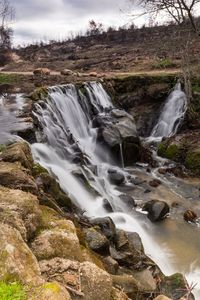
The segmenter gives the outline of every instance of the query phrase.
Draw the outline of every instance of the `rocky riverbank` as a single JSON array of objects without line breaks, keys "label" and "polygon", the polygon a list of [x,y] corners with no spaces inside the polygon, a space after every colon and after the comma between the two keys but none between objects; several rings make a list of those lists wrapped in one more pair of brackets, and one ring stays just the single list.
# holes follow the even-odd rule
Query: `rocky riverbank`
[{"label": "rocky riverbank", "polygon": [[[38,299],[67,300],[72,299],[95,300],[149,299],[169,299],[179,299],[188,293],[188,286],[182,274],[176,274],[169,277],[164,276],[154,262],[145,255],[140,237],[135,233],[129,233],[117,229],[110,218],[88,220],[80,215],[79,211],[71,202],[68,196],[61,191],[59,185],[48,173],[44,168],[34,163],[29,146],[24,142],[17,142],[3,149],[0,155],[0,223],[1,240],[0,251],[0,280],[8,285],[14,282],[18,282],[27,295],[27,299]],[[188,299],[194,298],[190,295]]]}]

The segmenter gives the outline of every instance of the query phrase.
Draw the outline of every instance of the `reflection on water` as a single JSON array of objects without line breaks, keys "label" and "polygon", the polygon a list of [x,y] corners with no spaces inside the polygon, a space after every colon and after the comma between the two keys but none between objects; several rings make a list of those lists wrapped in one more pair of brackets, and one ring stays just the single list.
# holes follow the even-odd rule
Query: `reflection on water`
[{"label": "reflection on water", "polygon": [[0,97],[0,144],[8,143],[9,142],[20,139],[17,135],[13,134],[13,133],[23,129],[25,125],[25,124],[24,120],[19,118],[21,109],[23,108],[25,104],[25,100],[22,94],[6,94],[1,96]]}]

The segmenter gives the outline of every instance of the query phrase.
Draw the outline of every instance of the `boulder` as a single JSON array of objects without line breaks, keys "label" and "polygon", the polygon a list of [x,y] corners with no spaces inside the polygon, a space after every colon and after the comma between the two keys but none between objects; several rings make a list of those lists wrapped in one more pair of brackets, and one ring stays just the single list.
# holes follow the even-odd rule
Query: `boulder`
[{"label": "boulder", "polygon": [[124,177],[123,173],[118,172],[115,170],[108,170],[108,177],[110,182],[115,185],[120,185],[125,181],[125,177]]},{"label": "boulder", "polygon": [[43,277],[48,281],[53,279],[57,281],[65,287],[66,287],[71,294],[72,299],[75,300],[81,299],[86,300],[110,300],[112,287],[112,280],[110,275],[105,271],[101,269],[92,263],[88,262],[78,263],[80,262],[57,258],[53,258],[55,259],[40,261],[40,266]]},{"label": "boulder", "polygon": [[120,198],[123,202],[124,203],[130,208],[132,209],[138,205],[136,204],[134,198],[127,194],[123,194],[119,196]]},{"label": "boulder", "polygon": [[[178,300],[186,295],[186,294],[188,290],[188,284],[185,278],[182,274],[176,273],[171,276],[167,276],[163,278],[160,284],[160,293],[174,300]],[[192,293],[192,291],[187,297],[188,300],[193,300],[195,299]]]},{"label": "boulder", "polygon": [[103,261],[106,271],[110,274],[116,275],[115,274],[117,273],[119,266],[118,262],[111,257],[112,256],[108,256],[104,258],[103,257]]},{"label": "boulder", "polygon": [[151,180],[149,183],[150,186],[155,188],[159,186],[161,183],[161,181],[157,179],[153,179],[155,180]]},{"label": "boulder", "polygon": [[100,218],[92,219],[91,222],[92,225],[98,225],[104,235],[109,239],[113,239],[114,238],[116,234],[116,230],[115,225],[111,218],[107,217],[103,218]]},{"label": "boulder", "polygon": [[49,259],[55,257],[59,257],[64,258],[81,261],[83,260],[81,249],[74,224],[71,221],[63,219],[63,220],[54,221],[55,227],[42,231],[34,240],[31,245],[31,248],[38,260]]},{"label": "boulder", "polygon": [[41,224],[41,212],[39,207],[39,203],[37,197],[29,193],[24,192],[20,190],[16,190],[4,188],[5,187],[0,187],[0,221],[9,225],[13,227],[18,230],[25,241],[26,241],[32,238],[38,229]]},{"label": "boulder", "polygon": [[98,73],[97,75],[97,72],[91,72],[90,71],[89,76],[93,77],[97,77]]},{"label": "boulder", "polygon": [[0,280],[3,281],[9,280],[14,281],[19,281],[25,284],[30,284],[33,286],[43,283],[38,263],[35,257],[29,248],[23,240],[19,232],[15,229],[5,224],[0,224],[0,235],[1,239],[0,248]]},{"label": "boulder", "polygon": [[89,228],[84,230],[85,234],[85,238],[87,242],[90,249],[96,252],[103,253],[107,252],[109,248],[109,242],[107,238],[104,235],[93,228]]},{"label": "boulder", "polygon": [[47,68],[38,68],[34,70],[33,73],[35,75],[50,75],[50,70]]},{"label": "boulder", "polygon": [[61,75],[67,76],[74,75],[74,72],[73,71],[68,69],[65,69],[61,71]]},{"label": "boulder", "polygon": [[103,205],[104,209],[108,212],[113,212],[113,210],[112,206],[108,200],[107,199],[103,199]]},{"label": "boulder", "polygon": [[138,293],[139,293],[139,289],[137,283],[137,281],[132,277],[134,276],[128,275],[112,275],[113,283],[113,285],[117,288],[119,288],[132,299],[137,299]]},{"label": "boulder", "polygon": [[153,222],[161,221],[162,220],[166,217],[170,210],[169,205],[163,201],[155,200],[151,200],[146,203],[145,203],[143,207],[143,211],[147,211],[148,213],[147,217]]},{"label": "boulder", "polygon": [[1,154],[0,156],[1,160],[5,161],[6,162],[20,162],[23,167],[30,169],[32,169],[33,165],[33,160],[30,147],[29,147],[28,143],[24,142],[18,142],[13,144],[12,143],[9,147],[8,145]]},{"label": "boulder", "polygon": [[27,299],[30,300],[34,300],[38,299],[43,300],[71,300],[70,294],[68,292],[64,287],[57,282],[53,281],[54,282],[48,282],[42,285],[31,291],[31,296]]},{"label": "boulder", "polygon": [[[80,274],[82,291],[84,295],[84,300],[96,300],[94,299],[103,300],[110,300],[111,296],[112,286],[112,281],[111,277],[107,272],[102,270],[95,265],[91,263],[87,262],[85,262],[80,265]],[[77,297],[73,299],[80,299]]]},{"label": "boulder", "polygon": [[27,170],[23,168],[20,164],[16,163],[2,162],[0,162],[0,185],[14,189],[18,189],[36,194],[38,193],[38,189],[36,183],[35,183],[33,178],[29,175]]}]

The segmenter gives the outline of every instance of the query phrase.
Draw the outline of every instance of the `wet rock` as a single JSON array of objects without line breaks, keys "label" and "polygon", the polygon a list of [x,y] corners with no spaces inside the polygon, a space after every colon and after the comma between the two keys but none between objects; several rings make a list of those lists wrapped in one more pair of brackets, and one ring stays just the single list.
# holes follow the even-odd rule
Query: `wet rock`
[{"label": "wet rock", "polygon": [[30,284],[33,286],[41,284],[44,281],[41,279],[41,275],[38,263],[35,257],[30,250],[23,240],[19,232],[15,229],[5,224],[0,224],[0,235],[1,239],[0,248],[0,280],[5,281],[9,279],[20,281],[25,284]]},{"label": "wet rock", "polygon": [[26,241],[32,238],[39,227],[41,222],[41,212],[39,206],[39,202],[36,196],[30,194],[19,190],[8,189],[0,186],[0,221],[9,225],[15,228],[20,232],[22,237]]},{"label": "wet rock", "polygon": [[38,287],[34,290],[32,290],[31,295],[28,299],[31,300],[39,299],[42,300],[71,300],[70,294],[68,292],[64,287],[57,282],[53,281],[55,282],[48,282]]},{"label": "wet rock", "polygon": [[104,209],[108,212],[113,212],[113,209],[110,203],[107,199],[103,199],[103,205]]},{"label": "wet rock", "polygon": [[139,272],[133,272],[132,275],[136,281],[138,286],[139,290],[144,293],[145,292],[152,292],[156,290],[156,281],[154,279],[150,270],[147,269]]},{"label": "wet rock", "polygon": [[114,238],[116,234],[116,230],[115,225],[111,218],[107,217],[103,218],[98,218],[91,220],[91,224],[94,225],[98,225],[100,228],[103,234],[109,239]]},{"label": "wet rock", "polygon": [[123,182],[124,184],[125,178],[123,174],[118,172],[114,170],[109,170],[108,172],[108,176],[111,183],[115,185],[121,185]]},{"label": "wet rock", "polygon": [[131,208],[133,208],[137,206],[137,204],[136,204],[134,199],[132,198],[134,197],[130,197],[132,196],[126,194],[123,194],[119,196],[121,200],[125,203]]},{"label": "wet rock", "polygon": [[30,169],[33,167],[33,160],[30,148],[27,142],[18,142],[17,143],[11,144],[12,145],[6,147],[0,156],[3,161],[8,162],[20,162],[23,167]]},{"label": "wet rock", "polygon": [[155,188],[159,186],[161,183],[161,181],[157,179],[155,179],[149,182],[149,184],[150,186]]},{"label": "wet rock", "polygon": [[79,242],[74,225],[71,221],[62,219],[54,223],[57,225],[53,228],[47,229],[41,232],[34,240],[31,245],[31,248],[38,260],[49,259],[54,257],[58,257],[77,260],[82,261],[83,259]]},{"label": "wet rock", "polygon": [[38,189],[32,177],[28,174],[26,169],[25,169],[20,165],[16,163],[2,162],[0,162],[0,185],[11,188],[15,189],[19,189],[25,191],[32,192],[30,193],[36,194],[38,193]]},{"label": "wet rock", "polygon": [[147,211],[148,213],[147,217],[153,222],[161,221],[162,220],[166,217],[170,210],[169,205],[163,201],[155,200],[150,200],[152,201],[148,201],[143,207],[143,211]]},{"label": "wet rock", "polygon": [[85,229],[85,238],[89,246],[92,250],[96,252],[103,253],[107,252],[109,248],[109,242],[107,238],[102,234],[93,228],[89,228],[91,229]]},{"label": "wet rock", "polygon": [[115,274],[117,273],[119,266],[118,262],[111,257],[112,256],[108,256],[104,258],[103,257],[103,261],[106,271],[110,274],[116,275]]},{"label": "wet rock", "polygon": [[130,181],[132,183],[135,185],[140,185],[144,183],[144,180],[143,180],[138,177],[134,177],[136,178],[131,178]]},{"label": "wet rock", "polygon": [[158,171],[160,174],[165,175],[167,173],[167,169],[165,168],[159,168]]},{"label": "wet rock", "polygon": [[190,222],[195,222],[198,217],[196,213],[195,212],[191,210],[187,210],[187,212],[186,210],[183,216],[185,221]]},{"label": "wet rock", "polygon": [[[174,300],[179,300],[182,296],[184,299],[184,297],[188,290],[188,285],[186,280],[182,274],[176,273],[171,276],[167,277],[164,277],[160,284],[160,293]],[[187,296],[187,298],[189,300],[194,300],[194,297],[192,293]]]},{"label": "wet rock", "polygon": [[118,288],[119,288],[132,299],[137,299],[137,297],[139,290],[137,283],[137,281],[132,277],[134,276],[128,275],[113,275],[112,277],[113,281],[113,285]]}]

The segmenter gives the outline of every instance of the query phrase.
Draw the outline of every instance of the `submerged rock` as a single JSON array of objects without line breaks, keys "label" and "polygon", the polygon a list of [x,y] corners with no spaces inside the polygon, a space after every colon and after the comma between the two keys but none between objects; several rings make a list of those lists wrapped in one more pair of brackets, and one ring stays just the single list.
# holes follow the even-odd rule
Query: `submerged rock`
[{"label": "submerged rock", "polygon": [[148,213],[147,217],[153,222],[161,221],[162,220],[166,217],[170,210],[169,205],[163,201],[155,200],[150,200],[152,201],[148,201],[143,207],[143,211],[147,211]]},{"label": "submerged rock", "polygon": [[127,204],[128,207],[133,208],[137,206],[137,203],[136,205],[134,198],[127,194],[123,194],[119,196],[122,201],[126,204]]}]

